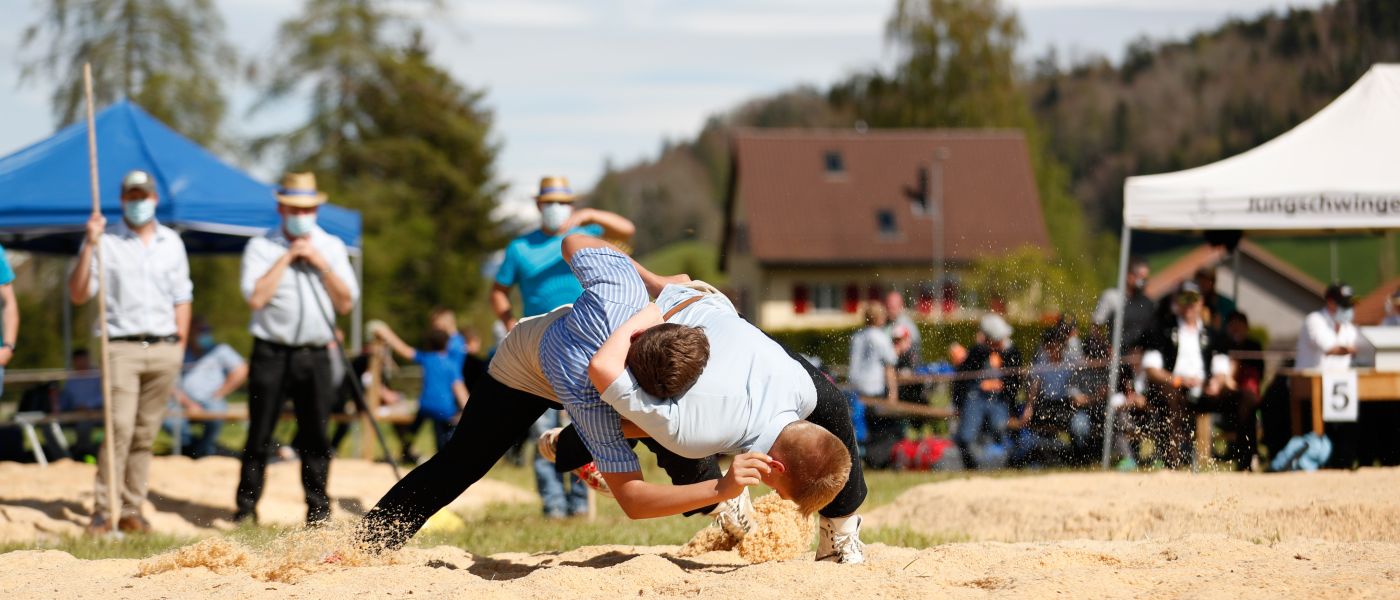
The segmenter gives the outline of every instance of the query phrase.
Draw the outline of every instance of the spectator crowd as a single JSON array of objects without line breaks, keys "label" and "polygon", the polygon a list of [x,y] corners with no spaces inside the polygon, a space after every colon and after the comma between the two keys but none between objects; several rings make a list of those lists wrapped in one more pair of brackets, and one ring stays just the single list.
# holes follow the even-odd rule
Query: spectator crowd
[{"label": "spectator crowd", "polygon": [[[868,467],[963,469],[1071,467],[1098,464],[1102,459],[1123,470],[1142,467],[1189,468],[1207,454],[1239,470],[1294,469],[1307,454],[1308,440],[1291,442],[1290,385],[1299,385],[1280,369],[1307,370],[1353,366],[1358,350],[1358,331],[1352,320],[1354,297],[1350,287],[1340,283],[1327,287],[1324,304],[1302,322],[1296,350],[1290,360],[1276,361],[1273,378],[1266,379],[1266,352],[1251,330],[1249,317],[1217,290],[1215,269],[1204,267],[1157,302],[1146,294],[1151,273],[1146,261],[1131,261],[1124,295],[1107,294],[1086,328],[1066,314],[1048,321],[1033,347],[1021,348],[1013,339],[1014,329],[1001,314],[986,314],[973,338],[948,347],[946,362],[924,365],[919,358],[918,330],[903,312],[903,295],[892,290],[883,302],[863,306],[864,326],[853,336],[847,377],[851,400],[862,429],[864,459]],[[1393,415],[1378,412],[1360,424],[1327,424],[1325,464],[1400,464],[1393,440],[1397,422]],[[899,409],[901,402],[927,406],[924,384],[947,390],[951,419]],[[1121,310],[1123,322],[1118,342],[1122,359],[1117,374],[1110,373],[1115,319]],[[1400,310],[1391,310],[1386,324],[1400,324]],[[1391,304],[1400,307],[1400,291]]]}]

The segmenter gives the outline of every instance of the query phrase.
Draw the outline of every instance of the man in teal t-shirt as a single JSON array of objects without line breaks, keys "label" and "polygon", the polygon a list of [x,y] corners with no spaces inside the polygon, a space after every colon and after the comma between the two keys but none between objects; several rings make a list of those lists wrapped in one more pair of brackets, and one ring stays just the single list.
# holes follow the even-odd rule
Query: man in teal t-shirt
[{"label": "man in teal t-shirt", "polygon": [[10,265],[4,248],[0,245],[0,306],[0,339],[4,340],[0,344],[0,392],[3,392],[3,379],[4,369],[9,363],[13,357],[19,324],[19,311],[13,289],[13,283],[15,275]]},{"label": "man in teal t-shirt", "polygon": [[516,321],[509,294],[511,287],[519,286],[524,306],[521,318],[539,315],[575,301],[582,293],[582,288],[564,260],[560,249],[563,238],[568,234],[583,233],[612,240],[630,240],[636,228],[630,220],[614,213],[588,208],[575,209],[573,205],[576,198],[569,187],[567,179],[562,177],[544,177],[541,182],[536,204],[541,213],[541,228],[514,239],[508,244],[491,293],[492,308],[507,330],[512,329]]},{"label": "man in teal t-shirt", "polygon": [[[631,221],[614,213],[588,208],[574,209],[575,197],[565,177],[543,177],[536,200],[541,214],[541,228],[514,239],[506,248],[491,294],[492,308],[507,330],[513,329],[516,321],[509,294],[511,288],[518,285],[524,305],[521,318],[544,314],[561,306],[574,303],[583,293],[582,286],[562,256],[561,247],[563,238],[568,234],[581,233],[613,240],[629,241],[636,229]],[[552,463],[539,456],[538,451],[533,465],[546,516],[558,518],[586,511],[586,487],[574,476],[568,498],[564,494],[563,476],[556,471]],[[559,411],[550,409],[533,426],[533,436],[560,425]]]}]

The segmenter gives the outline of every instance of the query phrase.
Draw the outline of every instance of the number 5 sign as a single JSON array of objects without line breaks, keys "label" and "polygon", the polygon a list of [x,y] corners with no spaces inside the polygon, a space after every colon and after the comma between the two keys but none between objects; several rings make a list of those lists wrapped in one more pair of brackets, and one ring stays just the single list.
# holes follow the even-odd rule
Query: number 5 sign
[{"label": "number 5 sign", "polygon": [[1334,371],[1324,372],[1322,376],[1323,410],[1323,420],[1327,422],[1356,422],[1358,418],[1358,380],[1356,371],[1352,370],[1340,371]]}]

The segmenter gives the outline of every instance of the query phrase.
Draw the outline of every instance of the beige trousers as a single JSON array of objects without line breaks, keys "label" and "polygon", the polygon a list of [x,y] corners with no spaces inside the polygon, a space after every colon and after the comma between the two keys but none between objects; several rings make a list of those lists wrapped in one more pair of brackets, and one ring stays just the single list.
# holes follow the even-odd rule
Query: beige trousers
[{"label": "beige trousers", "polygon": [[113,435],[115,458],[108,455],[107,445],[103,443],[99,456],[96,484],[95,515],[108,516],[107,461],[112,460],[122,516],[139,516],[146,497],[152,444],[159,430],[183,362],[183,352],[178,344],[170,343],[145,344],[138,342],[111,342],[109,347],[111,388],[112,422],[108,435]]}]

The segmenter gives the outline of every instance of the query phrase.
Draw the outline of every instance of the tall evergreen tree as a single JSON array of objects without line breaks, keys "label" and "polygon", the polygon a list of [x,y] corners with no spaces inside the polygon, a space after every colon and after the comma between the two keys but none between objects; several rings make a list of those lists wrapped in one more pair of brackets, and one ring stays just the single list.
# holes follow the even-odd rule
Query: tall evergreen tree
[{"label": "tall evergreen tree", "polygon": [[412,330],[434,304],[464,308],[479,303],[486,285],[478,273],[487,253],[504,244],[490,215],[503,188],[494,171],[497,149],[491,134],[492,115],[482,106],[484,93],[464,87],[430,61],[427,46],[409,18],[388,12],[381,3],[368,0],[307,0],[303,14],[281,25],[281,54],[266,75],[266,102],[282,99],[309,85],[311,105],[307,122],[287,134],[267,139],[263,145],[280,144],[293,168],[314,170],[335,201],[363,211],[365,247],[365,306],[369,314],[392,316]]},{"label": "tall evergreen tree", "polygon": [[21,82],[30,83],[46,80],[58,83],[51,96],[52,110],[60,126],[75,122],[83,115],[84,97],[81,69],[84,62],[92,63],[95,101],[99,106],[123,98],[131,99],[162,121],[203,145],[215,142],[227,106],[220,84],[235,67],[236,55],[223,38],[224,24],[212,0],[44,0],[42,17],[24,30],[21,46],[29,54],[21,63]]}]

